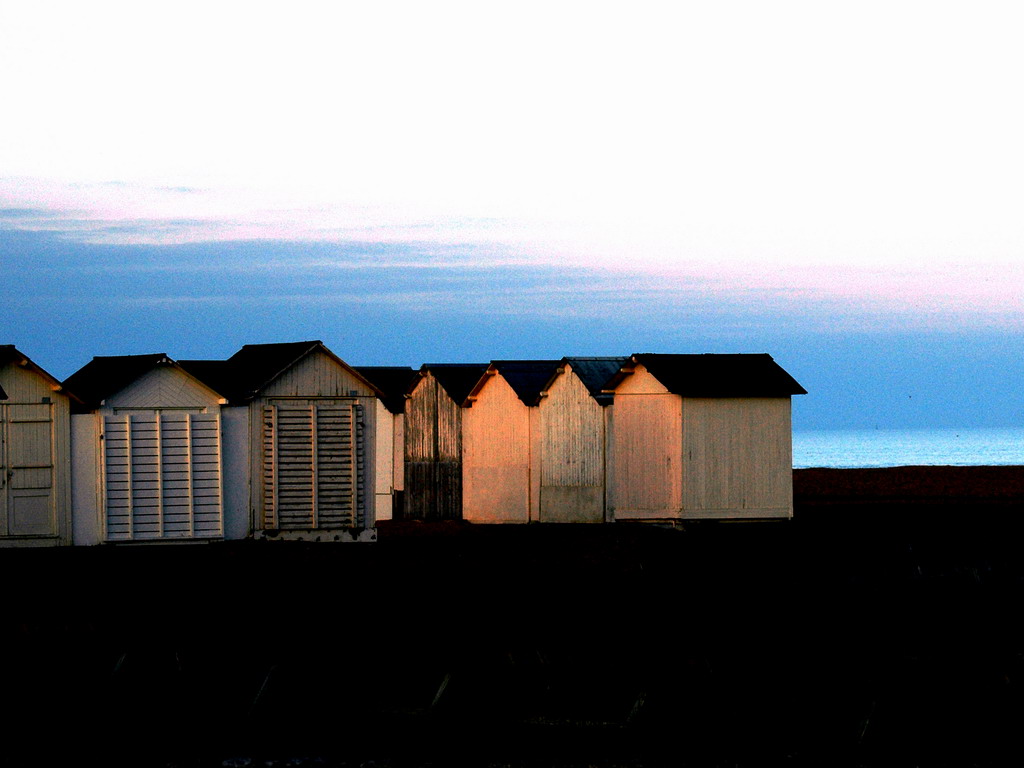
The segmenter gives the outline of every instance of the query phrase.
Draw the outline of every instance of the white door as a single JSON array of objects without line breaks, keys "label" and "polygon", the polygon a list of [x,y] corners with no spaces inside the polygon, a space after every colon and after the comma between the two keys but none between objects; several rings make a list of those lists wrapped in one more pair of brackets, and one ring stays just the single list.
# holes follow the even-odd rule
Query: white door
[{"label": "white door", "polygon": [[143,410],[104,416],[104,447],[105,531],[108,541],[157,539],[217,538],[223,536],[223,515],[221,469],[221,415],[179,411]]},{"label": "white door", "polygon": [[263,477],[264,529],[313,530],[364,527],[366,518],[365,447],[362,404],[350,399],[317,399],[313,400],[282,400],[263,406]]},{"label": "white door", "polygon": [[56,536],[54,473],[54,416],[52,403],[2,403],[0,407],[0,536]]}]

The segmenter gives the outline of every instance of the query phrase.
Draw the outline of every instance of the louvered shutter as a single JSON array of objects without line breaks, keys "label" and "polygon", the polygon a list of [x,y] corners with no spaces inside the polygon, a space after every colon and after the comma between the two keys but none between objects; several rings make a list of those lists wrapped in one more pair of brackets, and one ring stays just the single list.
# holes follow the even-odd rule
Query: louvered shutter
[{"label": "louvered shutter", "polygon": [[113,415],[104,417],[104,476],[106,540],[172,539],[221,537],[223,533],[223,515],[221,469],[221,431],[219,414],[200,414],[173,412],[143,412]]},{"label": "louvered shutter", "polygon": [[282,402],[263,406],[263,471],[264,527],[268,529],[294,530],[338,529],[364,526],[366,517],[365,480],[366,455],[362,406],[355,401],[337,400]]}]

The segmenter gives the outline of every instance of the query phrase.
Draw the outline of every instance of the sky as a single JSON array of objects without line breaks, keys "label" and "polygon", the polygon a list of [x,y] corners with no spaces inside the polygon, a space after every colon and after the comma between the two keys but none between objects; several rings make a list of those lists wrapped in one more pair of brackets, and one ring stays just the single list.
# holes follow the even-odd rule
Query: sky
[{"label": "sky", "polygon": [[96,355],[164,352],[176,358],[226,358],[244,343],[319,339],[352,364],[390,364],[663,352],[768,352],[810,391],[793,403],[795,428],[1024,426],[1024,268],[1024,100],[1024,48],[1017,43],[1024,13],[1015,3],[918,2],[524,3],[28,3],[0,0],[0,343],[11,343],[61,379]]}]

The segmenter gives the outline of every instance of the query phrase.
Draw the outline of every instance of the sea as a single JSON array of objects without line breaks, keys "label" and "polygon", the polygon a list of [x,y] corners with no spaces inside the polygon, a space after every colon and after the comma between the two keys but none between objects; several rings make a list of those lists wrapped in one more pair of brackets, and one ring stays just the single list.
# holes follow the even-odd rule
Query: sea
[{"label": "sea", "polygon": [[827,467],[836,468],[862,468],[925,465],[949,466],[1024,465],[1024,428],[923,428],[919,429],[886,429],[796,430],[793,434],[793,468]]}]

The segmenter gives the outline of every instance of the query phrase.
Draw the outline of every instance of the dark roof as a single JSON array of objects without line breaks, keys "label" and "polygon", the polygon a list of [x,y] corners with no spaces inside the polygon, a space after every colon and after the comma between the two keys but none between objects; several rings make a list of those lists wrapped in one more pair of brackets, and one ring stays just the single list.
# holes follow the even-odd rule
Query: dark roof
[{"label": "dark roof", "polygon": [[0,387],[0,400],[4,400],[8,399],[8,397],[5,391],[3,389],[1,385]]},{"label": "dark roof", "polygon": [[[542,394],[562,367],[561,360],[498,360],[492,362],[488,370],[496,370],[508,383],[522,402],[528,406],[535,406],[539,404]],[[480,386],[474,388],[473,394],[482,387],[482,380]]]},{"label": "dark roof", "polygon": [[174,363],[165,353],[118,356],[97,356],[63,382],[64,387],[77,395],[88,408],[97,408],[105,399],[118,392],[157,366]]},{"label": "dark roof", "polygon": [[622,367],[629,361],[629,357],[566,357],[562,360],[569,364],[574,372],[581,380],[593,398],[601,405],[611,404],[613,400],[613,394],[604,391],[610,379],[618,373]]},{"label": "dark roof", "polygon": [[[488,363],[466,363],[444,364],[424,364],[420,370],[420,378],[428,372],[434,377],[452,400],[457,404],[461,405],[481,379],[488,367]],[[410,386],[410,392],[415,386],[415,379]]]},{"label": "dark roof", "polygon": [[187,372],[201,382],[215,391],[224,395],[230,400],[234,399],[234,389],[228,361],[218,360],[178,360],[178,365]]},{"label": "dark roof", "polygon": [[410,367],[374,366],[354,366],[355,370],[383,393],[382,401],[389,411],[394,414],[403,413],[406,394],[413,381],[418,378],[417,372]]},{"label": "dark roof", "polygon": [[672,393],[688,397],[783,397],[807,393],[769,354],[634,354],[618,375],[609,382],[608,389],[613,389],[638,365],[642,365]]}]

